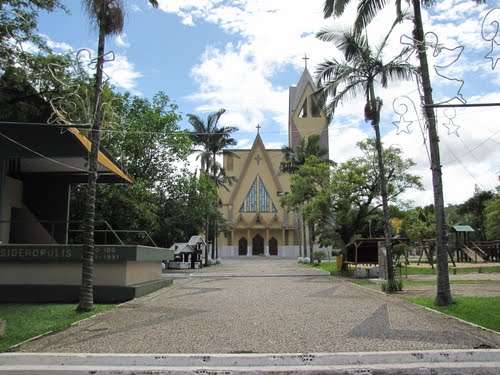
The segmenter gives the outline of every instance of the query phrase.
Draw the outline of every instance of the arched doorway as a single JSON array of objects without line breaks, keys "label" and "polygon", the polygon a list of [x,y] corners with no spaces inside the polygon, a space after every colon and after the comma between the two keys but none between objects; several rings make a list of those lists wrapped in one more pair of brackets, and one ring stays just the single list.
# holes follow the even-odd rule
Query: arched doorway
[{"label": "arched doorway", "polygon": [[255,255],[264,255],[264,238],[259,234],[258,234],[253,238],[252,243],[252,254]]},{"label": "arched doorway", "polygon": [[274,237],[272,237],[269,241],[269,252],[271,256],[277,256],[278,254],[278,242],[276,238]]},{"label": "arched doorway", "polygon": [[238,242],[238,255],[241,256],[246,256],[247,254],[248,243],[246,238],[245,237],[241,237]]}]

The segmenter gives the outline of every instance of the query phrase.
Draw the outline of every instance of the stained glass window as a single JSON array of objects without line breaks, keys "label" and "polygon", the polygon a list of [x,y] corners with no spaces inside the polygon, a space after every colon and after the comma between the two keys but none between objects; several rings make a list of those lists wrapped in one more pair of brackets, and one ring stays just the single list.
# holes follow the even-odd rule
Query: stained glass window
[{"label": "stained glass window", "polygon": [[[242,212],[277,212],[276,206],[274,204],[262,180],[258,176],[254,181],[244,201],[241,205],[239,211]],[[258,206],[256,205],[258,200]]]},{"label": "stained glass window", "polygon": [[257,179],[255,179],[247,195],[245,202],[246,207],[245,211],[248,212],[253,212],[257,211]]},{"label": "stained glass window", "polygon": [[270,197],[262,181],[259,181],[259,211],[262,212],[269,212],[270,210]]}]

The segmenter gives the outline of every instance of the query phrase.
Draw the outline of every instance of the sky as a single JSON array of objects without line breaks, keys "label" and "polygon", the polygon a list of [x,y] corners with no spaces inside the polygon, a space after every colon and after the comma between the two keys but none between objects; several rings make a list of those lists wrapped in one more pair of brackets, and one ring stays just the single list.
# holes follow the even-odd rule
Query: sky
[{"label": "sky", "polygon": [[[237,148],[251,148],[259,124],[261,136],[267,148],[279,148],[287,142],[288,100],[289,87],[297,84],[307,62],[308,69],[314,78],[318,64],[327,59],[341,59],[341,55],[334,45],[317,39],[315,34],[323,28],[343,31],[350,27],[355,12],[356,0],[341,18],[323,20],[323,0],[296,1],[284,0],[159,0],[159,9],[152,8],[146,0],[125,0],[126,16],[124,31],[121,35],[108,39],[105,50],[114,52],[115,59],[105,64],[105,70],[116,89],[150,99],[159,91],[164,91],[177,106],[182,117],[181,128],[190,129],[186,114],[195,114],[205,118],[209,113],[226,108],[219,124],[239,127],[235,137],[238,142]],[[472,0],[438,0],[432,8],[423,10],[424,26],[431,46],[428,51],[434,101],[462,104],[500,103],[500,41],[500,9],[493,9],[492,0],[486,5],[477,5]],[[459,204],[471,197],[476,186],[483,190],[493,190],[500,182],[500,107],[437,108],[445,204]],[[424,191],[407,191],[403,198],[418,206],[433,204],[432,183],[426,131],[421,112],[418,85],[414,80],[407,82],[391,82],[387,88],[376,87],[376,94],[383,100],[381,130],[384,146],[400,147],[405,157],[411,158],[417,163],[411,172],[422,177]],[[54,51],[88,49],[96,51],[96,34],[77,0],[61,0],[70,9],[70,15],[61,11],[40,14],[37,32],[45,38]],[[374,135],[373,128],[363,120],[364,99],[360,97],[342,103],[329,126],[330,158],[338,163],[361,154],[355,143]],[[370,44],[377,46],[388,32],[395,16],[395,7],[389,4],[371,23],[366,32]],[[412,20],[407,20],[395,28],[383,53],[384,61],[393,59],[411,38]],[[416,62],[414,54],[408,61]]]}]

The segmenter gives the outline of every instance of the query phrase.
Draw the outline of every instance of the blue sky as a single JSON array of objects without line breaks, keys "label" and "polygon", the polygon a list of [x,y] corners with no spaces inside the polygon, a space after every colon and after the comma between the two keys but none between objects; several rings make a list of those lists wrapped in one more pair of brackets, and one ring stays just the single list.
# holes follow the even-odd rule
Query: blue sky
[{"label": "blue sky", "polygon": [[[220,123],[239,127],[238,147],[250,147],[255,136],[257,123],[262,125],[261,134],[267,148],[279,148],[287,139],[288,87],[297,83],[304,68],[303,56],[307,52],[309,70],[314,77],[316,65],[326,58],[341,57],[334,47],[315,38],[315,33],[323,27],[341,29],[350,25],[356,4],[347,9],[345,17],[339,20],[322,20],[323,0],[311,0],[306,3],[286,0],[159,0],[160,9],[152,9],[145,0],[124,0],[128,9],[123,35],[108,39],[107,50],[115,51],[116,59],[104,67],[116,88],[149,98],[162,89],[177,104],[183,116],[182,127],[189,127],[186,114],[193,113],[203,116],[220,108],[227,108]],[[468,103],[500,102],[500,63],[493,69],[500,43],[494,21],[500,22],[500,10],[491,11],[492,5],[476,5],[471,0],[441,0],[431,9],[424,11],[425,29],[438,35],[439,49],[429,49],[435,102],[445,101],[457,96],[458,82],[443,77],[463,79],[462,96]],[[475,184],[484,189],[495,189],[500,169],[500,108],[475,108],[437,113],[441,144],[445,197],[446,203],[459,203],[472,196]],[[426,190],[408,192],[405,197],[420,205],[432,203],[431,176],[419,111],[410,108],[402,120],[410,122],[410,134],[398,132],[393,122],[401,119],[392,105],[396,98],[411,99],[418,109],[419,102],[417,86],[415,81],[393,84],[387,89],[377,89],[377,93],[384,101],[381,129],[385,144],[400,146],[406,155],[418,163],[412,172],[422,176]],[[59,12],[42,15],[39,20],[39,33],[44,35],[55,50],[88,48],[95,50],[96,36],[82,10],[81,1],[63,0],[71,11],[70,15]],[[330,157],[338,163],[358,154],[355,143],[373,135],[373,130],[363,120],[363,99],[343,103],[330,126]],[[371,24],[367,32],[370,42],[376,44],[387,31],[396,11],[390,5]],[[401,49],[400,36],[411,36],[411,22],[407,21],[395,30],[384,55],[388,59]],[[482,23],[488,13],[487,21],[481,37]],[[486,58],[493,45],[492,59]]]}]

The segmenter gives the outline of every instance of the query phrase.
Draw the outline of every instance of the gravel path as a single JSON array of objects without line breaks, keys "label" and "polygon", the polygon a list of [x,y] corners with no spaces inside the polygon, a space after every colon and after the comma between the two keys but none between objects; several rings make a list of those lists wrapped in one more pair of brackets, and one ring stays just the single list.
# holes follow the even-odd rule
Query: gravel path
[{"label": "gravel path", "polygon": [[246,258],[226,261],[225,265],[206,269],[192,277],[177,278],[171,286],[124,304],[113,310],[77,324],[63,331],[36,339],[16,349],[25,352],[152,353],[291,353],[413,350],[473,348],[482,345],[500,349],[500,335],[483,330],[405,302],[398,298],[352,284],[300,266],[290,259]]}]

